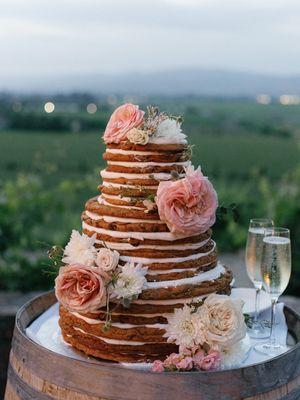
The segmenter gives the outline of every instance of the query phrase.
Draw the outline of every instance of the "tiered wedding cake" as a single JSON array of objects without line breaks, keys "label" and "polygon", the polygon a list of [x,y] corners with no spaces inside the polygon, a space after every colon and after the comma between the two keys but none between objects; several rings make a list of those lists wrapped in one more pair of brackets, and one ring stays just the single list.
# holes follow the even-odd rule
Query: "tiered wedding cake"
[{"label": "tiered wedding cake", "polygon": [[[190,309],[186,306],[194,303],[194,313],[203,303],[202,299],[213,293],[230,294],[231,272],[218,262],[216,244],[211,238],[211,227],[214,223],[218,197],[211,184],[201,171],[191,166],[189,146],[181,129],[181,121],[150,106],[147,114],[131,103],[118,108],[111,117],[104,135],[106,168],[101,171],[102,183],[99,187],[101,194],[87,201],[82,217],[83,234],[73,231],[70,241],[64,251],[63,265],[56,280],[56,293],[60,304],[60,324],[65,341],[88,354],[107,360],[136,362],[162,360],[172,353],[177,352],[180,344],[190,347],[187,339],[189,327],[184,331],[184,321],[177,311]],[[176,339],[177,324],[181,324],[183,340]]]}]

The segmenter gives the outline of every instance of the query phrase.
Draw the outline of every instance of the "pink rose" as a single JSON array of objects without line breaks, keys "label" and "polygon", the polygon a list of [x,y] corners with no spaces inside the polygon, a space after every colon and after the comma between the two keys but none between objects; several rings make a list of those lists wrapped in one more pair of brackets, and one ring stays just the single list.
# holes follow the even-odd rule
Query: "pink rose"
[{"label": "pink rose", "polygon": [[176,363],[176,368],[180,370],[191,370],[193,367],[193,359],[190,357],[184,357],[180,362]]},{"label": "pink rose", "polygon": [[143,121],[144,111],[140,110],[138,106],[131,104],[124,104],[116,109],[111,116],[109,121],[107,125],[103,136],[105,143],[119,143],[126,138],[126,134],[133,128],[139,127]]},{"label": "pink rose", "polygon": [[92,312],[102,307],[106,304],[106,293],[105,282],[107,278],[104,272],[103,274],[100,269],[96,267],[90,267],[80,264],[72,264],[60,268],[59,274],[55,280],[55,293],[58,300],[65,308],[71,311],[82,312]]},{"label": "pink rose", "polygon": [[158,208],[160,219],[165,222],[172,233],[177,234],[191,235],[207,231],[215,222],[215,216],[218,203],[216,192],[208,179],[204,176],[199,168],[196,170],[188,170],[185,178],[174,181],[168,181],[160,182],[158,187],[156,201]]},{"label": "pink rose", "polygon": [[221,363],[221,357],[219,352],[214,350],[210,350],[207,355],[203,358],[202,359],[199,364],[197,364],[198,369],[200,369],[206,371],[213,369],[215,369],[219,367]]},{"label": "pink rose", "polygon": [[152,364],[152,371],[155,372],[164,372],[164,364],[163,362],[159,360],[155,360]]}]

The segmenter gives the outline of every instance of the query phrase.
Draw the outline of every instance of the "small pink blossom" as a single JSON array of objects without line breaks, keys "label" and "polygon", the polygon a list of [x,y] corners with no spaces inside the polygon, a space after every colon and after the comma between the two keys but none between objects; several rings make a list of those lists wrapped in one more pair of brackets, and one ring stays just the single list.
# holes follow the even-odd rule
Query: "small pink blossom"
[{"label": "small pink blossom", "polygon": [[181,355],[176,353],[173,353],[169,355],[164,362],[164,366],[167,368],[174,368],[178,362],[179,363],[181,361],[182,357]]},{"label": "small pink blossom", "polygon": [[133,128],[140,126],[143,121],[144,111],[139,110],[139,106],[128,103],[119,107],[113,112],[107,125],[103,136],[105,143],[114,143],[118,144],[122,141],[127,139],[127,133]]},{"label": "small pink blossom", "polygon": [[201,365],[202,361],[205,356],[205,352],[201,349],[197,351],[192,358],[193,358],[193,360],[195,368],[200,369],[201,369]]},{"label": "small pink blossom", "polygon": [[213,369],[215,369],[219,367],[221,363],[221,357],[219,352],[215,350],[210,350],[206,356],[200,361],[199,365],[199,369],[206,371]]},{"label": "small pink blossom", "polygon": [[185,357],[175,365],[177,369],[182,370],[191,370],[193,367],[193,359],[190,357]]},{"label": "small pink blossom", "polygon": [[217,195],[212,185],[208,179],[204,176],[199,168],[196,170],[189,169],[185,178],[174,181],[163,181],[159,183],[156,200],[160,219],[165,222],[172,233],[188,235],[199,234],[205,232],[215,223],[217,206],[218,204]]},{"label": "small pink blossom", "polygon": [[152,371],[155,372],[164,372],[164,364],[163,362],[159,360],[155,360],[152,365]]}]

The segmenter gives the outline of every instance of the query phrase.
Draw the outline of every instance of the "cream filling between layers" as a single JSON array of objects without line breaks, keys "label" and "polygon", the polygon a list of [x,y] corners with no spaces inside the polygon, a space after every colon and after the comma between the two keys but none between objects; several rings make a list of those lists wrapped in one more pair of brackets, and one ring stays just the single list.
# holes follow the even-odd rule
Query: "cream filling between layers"
[{"label": "cream filling between layers", "polygon": [[[187,304],[192,302],[196,302],[205,298],[210,294],[207,294],[208,295],[203,295],[194,297],[177,299],[163,300],[145,300],[139,299],[132,302],[133,304],[142,305],[168,305],[183,304],[181,305]],[[210,293],[211,294],[216,292],[214,292]],[[164,314],[161,315],[164,316]]]},{"label": "cream filling between layers", "polygon": [[141,210],[145,210],[147,209],[143,207],[139,207],[128,205],[130,206],[124,205],[120,205],[112,204],[108,202],[102,197],[103,195],[101,194],[97,199],[98,203],[102,205],[107,205],[107,206],[119,208],[124,209],[130,209]]},{"label": "cream filling between layers", "polygon": [[[113,187],[122,188],[122,187],[135,189],[139,189],[139,186],[135,185],[131,185],[115,183],[103,181],[102,185],[106,187]],[[143,185],[143,188],[148,189],[157,189],[158,187],[158,185]]]},{"label": "cream filling between layers", "polygon": [[[195,243],[178,244],[178,245],[173,244],[169,245],[142,245],[134,246],[129,243],[125,243],[113,242],[105,241],[105,244],[108,248],[116,250],[138,250],[142,249],[161,250],[186,250],[197,249],[202,247],[208,243],[211,239],[209,238],[201,242]],[[104,241],[96,240],[96,243],[101,243]]]},{"label": "cream filling between layers", "polygon": [[[126,240],[132,238],[140,240],[148,239],[155,240],[174,241],[179,239],[186,238],[186,235],[175,235],[170,232],[138,232],[128,231],[124,232],[120,231],[114,231],[102,228],[92,226],[83,221],[82,225],[83,229],[89,230],[90,232],[94,232],[116,238],[122,238]],[[196,233],[190,237],[199,235]]]},{"label": "cream filling between layers", "polygon": [[150,289],[156,289],[165,288],[176,287],[184,285],[192,285],[200,283],[206,281],[212,281],[217,279],[225,272],[225,268],[219,262],[216,267],[208,271],[200,273],[199,274],[189,278],[185,278],[181,279],[165,281],[151,282],[147,282],[145,286],[145,290]]},{"label": "cream filling between layers", "polygon": [[[133,341],[122,340],[110,339],[99,336],[86,332],[80,328],[76,327],[73,327],[73,329],[82,333],[86,335],[94,337],[100,340],[109,344],[122,345],[139,345],[152,344],[156,342],[148,342],[150,343]],[[72,336],[70,335],[69,335],[67,336]]]},{"label": "cream filling between layers", "polygon": [[152,151],[138,151],[132,150],[114,149],[106,148],[106,153],[116,154],[129,155],[153,155],[166,154],[166,152]]},{"label": "cream filling between layers", "polygon": [[[164,224],[164,222],[160,220],[139,219],[133,218],[126,218],[116,217],[101,215],[101,216],[97,214],[90,212],[86,210],[85,212],[87,216],[93,220],[97,221],[102,220],[109,223],[112,222],[131,223],[147,223]],[[129,207],[132,208],[134,207]]]},{"label": "cream filling between layers", "polygon": [[131,167],[139,167],[143,168],[150,166],[176,166],[180,166],[187,167],[191,165],[191,161],[175,162],[165,162],[167,163],[159,162],[151,162],[153,161],[145,162],[139,162],[115,161],[107,161],[108,166],[109,165],[122,166],[130,168]]},{"label": "cream filling between layers", "polygon": [[126,256],[120,255],[120,259],[123,261],[128,262],[134,262],[139,263],[144,265],[158,263],[170,263],[174,262],[178,263],[192,260],[196,260],[206,256],[210,254],[214,251],[216,246],[215,242],[212,241],[213,245],[212,249],[205,253],[198,253],[183,257],[165,258],[147,258],[130,256]]},{"label": "cream filling between layers", "polygon": [[[100,172],[101,177],[104,179],[115,179],[124,178],[130,180],[138,179],[145,180],[153,179],[159,181],[167,180],[171,180],[173,177],[171,173],[162,173],[164,172],[158,173],[142,174],[134,173],[112,172],[108,171],[105,169]],[[182,174],[178,174],[179,177],[185,177],[186,173]]]},{"label": "cream filling between layers", "polygon": [[[152,324],[143,324],[137,325],[139,324],[121,323],[112,322],[111,321],[110,326],[122,329],[129,329],[139,327],[153,328],[160,329],[164,329],[166,325],[167,324],[158,324],[160,323]],[[76,312],[71,312],[75,317],[84,321],[89,324],[94,325],[99,324],[104,322],[106,321],[97,320],[82,316],[82,315]]]}]

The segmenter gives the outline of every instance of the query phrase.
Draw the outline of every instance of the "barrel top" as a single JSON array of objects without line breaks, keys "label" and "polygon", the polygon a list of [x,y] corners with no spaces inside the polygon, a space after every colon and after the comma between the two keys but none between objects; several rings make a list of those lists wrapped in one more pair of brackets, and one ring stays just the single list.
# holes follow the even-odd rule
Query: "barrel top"
[{"label": "barrel top", "polygon": [[[82,361],[53,352],[36,343],[26,336],[25,330],[30,323],[57,301],[52,290],[33,299],[24,305],[17,314],[12,351],[12,358],[16,363],[20,363],[33,373],[59,386],[64,386],[68,381],[68,386],[78,391],[83,390],[90,396],[100,396],[106,399],[129,399],[136,398],[137,391],[142,391],[145,400],[156,398],[179,400],[184,395],[186,399],[203,398],[198,396],[200,388],[204,399],[213,399],[220,398],[220,391],[231,393],[229,399],[239,399],[242,393],[244,399],[260,391],[265,392],[295,379],[300,375],[300,316],[289,307],[285,307],[285,315],[289,330],[297,344],[282,355],[271,359],[263,363],[227,370],[200,372],[173,372],[159,373],[137,369],[127,368],[120,364],[92,359]],[[129,384],[134,381],[134,385]]]}]

